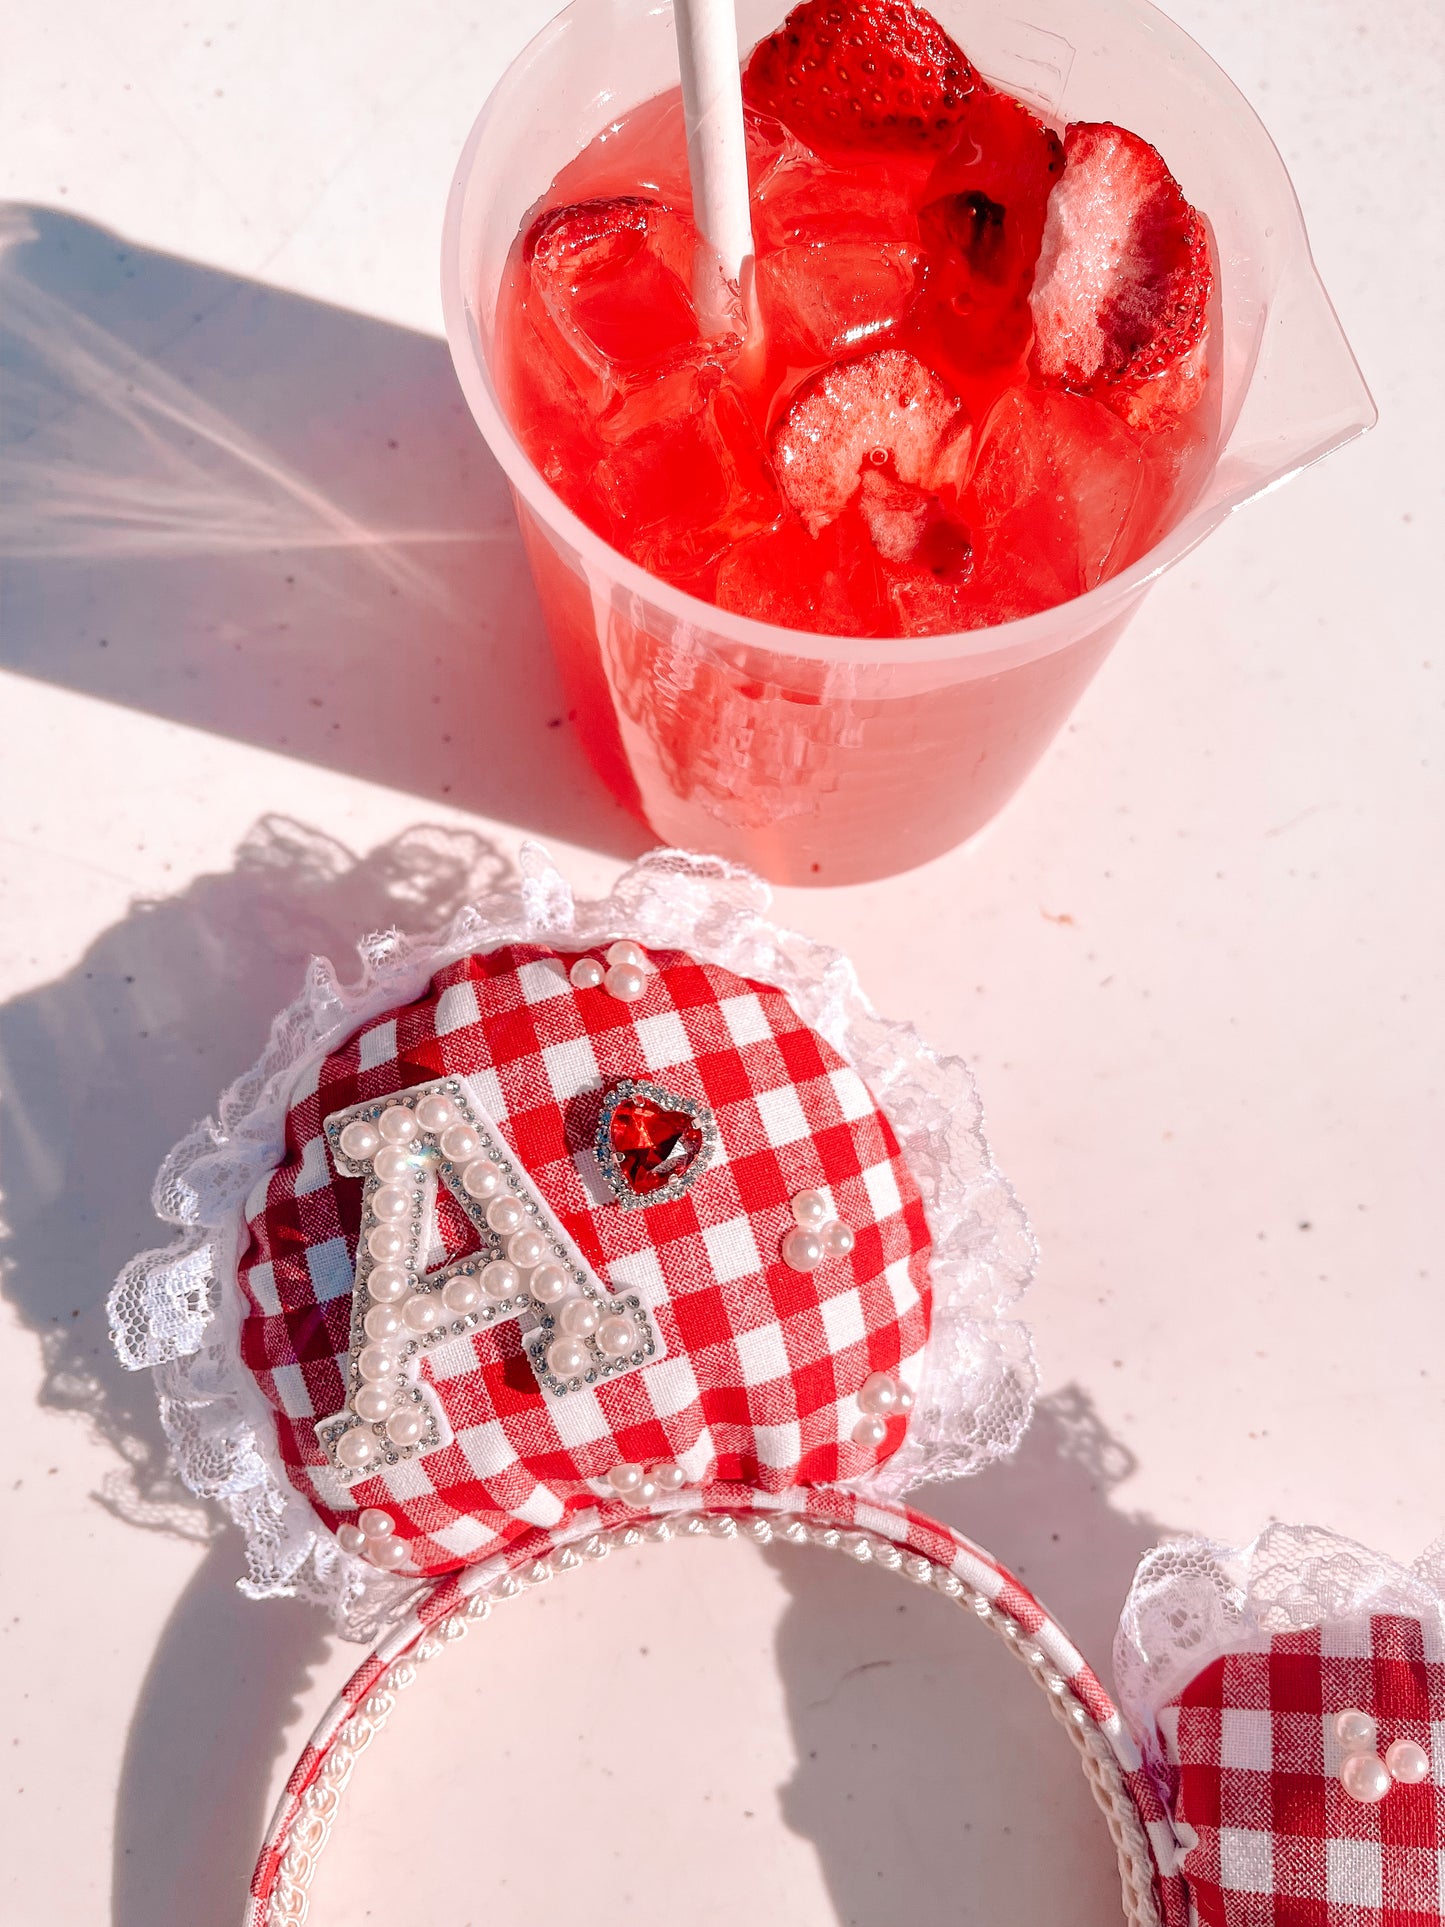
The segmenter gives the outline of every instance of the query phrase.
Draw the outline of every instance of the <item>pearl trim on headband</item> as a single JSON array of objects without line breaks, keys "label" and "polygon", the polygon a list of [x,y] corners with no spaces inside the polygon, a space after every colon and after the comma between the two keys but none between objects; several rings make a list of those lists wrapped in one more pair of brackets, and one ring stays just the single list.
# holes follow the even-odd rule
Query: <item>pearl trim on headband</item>
[{"label": "pearl trim on headband", "polygon": [[467,1635],[472,1623],[488,1619],[495,1605],[608,1556],[615,1549],[668,1541],[678,1536],[750,1539],[763,1547],[776,1540],[842,1552],[861,1564],[872,1564],[941,1593],[998,1635],[1027,1669],[1077,1751],[1092,1795],[1107,1823],[1116,1852],[1124,1907],[1124,1927],[1163,1927],[1155,1887],[1155,1864],[1148,1837],[1109,1740],[1067,1679],[1021,1624],[948,1568],[873,1533],[818,1524],[799,1517],[693,1513],[599,1531],[513,1572],[503,1572],[478,1587],[381,1670],[369,1695],[328,1744],[317,1776],[302,1794],[265,1899],[247,1917],[254,1927],[305,1927],[312,1880],[355,1766],[395,1709],[398,1693],[414,1683],[421,1666]]},{"label": "pearl trim on headband", "polygon": [[[316,1423],[317,1436],[341,1479],[349,1482],[448,1442],[450,1433],[436,1393],[416,1378],[424,1352],[440,1342],[515,1319],[523,1322],[524,1348],[544,1394],[556,1398],[629,1372],[665,1355],[660,1333],[636,1293],[612,1294],[578,1252],[463,1079],[447,1077],[335,1112],[322,1127],[338,1172],[365,1182],[353,1291],[346,1407]],[[479,1236],[480,1249],[428,1272],[437,1185],[444,1184]]]}]

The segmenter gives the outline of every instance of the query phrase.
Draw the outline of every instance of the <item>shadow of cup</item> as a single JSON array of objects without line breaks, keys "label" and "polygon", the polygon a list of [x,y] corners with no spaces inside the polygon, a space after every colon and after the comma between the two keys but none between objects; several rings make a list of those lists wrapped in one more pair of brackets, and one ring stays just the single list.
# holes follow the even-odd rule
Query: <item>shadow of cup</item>
[{"label": "shadow of cup", "polygon": [[610,797],[580,752],[548,649],[503,476],[474,431],[441,340],[132,244],[98,227],[48,210],[0,206],[0,355],[7,399],[0,429],[0,559],[5,563],[0,667],[614,855],[636,855],[651,839]]}]

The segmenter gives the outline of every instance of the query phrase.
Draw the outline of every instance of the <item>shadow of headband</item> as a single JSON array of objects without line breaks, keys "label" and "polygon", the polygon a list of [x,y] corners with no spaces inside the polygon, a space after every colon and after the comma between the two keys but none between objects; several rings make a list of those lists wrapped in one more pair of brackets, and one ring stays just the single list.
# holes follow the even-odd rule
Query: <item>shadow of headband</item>
[{"label": "shadow of headband", "polygon": [[1059,1626],[996,1558],[902,1503],[914,1484],[972,1473],[1015,1448],[1035,1386],[1029,1337],[1011,1309],[1032,1275],[1033,1245],[1020,1209],[990,1158],[968,1069],[872,1011],[844,958],[768,922],[766,887],[724,863],[664,851],[634,867],[606,900],[583,905],[530,845],[518,889],[470,907],[434,937],[370,939],[354,986],[317,961],[256,1066],[165,1162],[154,1199],[177,1239],[127,1266],[109,1302],[121,1359],[156,1371],[165,1425],[183,1475],[246,1533],[250,1594],[308,1596],[371,1650],[296,1762],[256,1863],[249,1927],[288,1927],[305,1919],[312,1875],[356,1759],[383,1727],[400,1691],[500,1602],[628,1547],[690,1534],[818,1546],[943,1595],[1009,1645],[1076,1750],[1118,1856],[1123,1919],[1135,1927],[1417,1927],[1445,1916],[1445,1663],[1439,1554],[1406,1571],[1322,1533],[1277,1527],[1242,1553],[1198,1542],[1148,1556],[1126,1606],[1115,1658],[1122,1713]]}]

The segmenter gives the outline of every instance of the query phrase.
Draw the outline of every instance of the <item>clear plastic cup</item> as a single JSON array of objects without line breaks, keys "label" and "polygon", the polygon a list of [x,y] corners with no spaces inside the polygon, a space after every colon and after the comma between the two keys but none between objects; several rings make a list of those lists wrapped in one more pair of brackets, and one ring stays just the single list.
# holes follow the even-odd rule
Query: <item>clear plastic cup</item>
[{"label": "clear plastic cup", "polygon": [[[1312,262],[1299,207],[1278,151],[1239,91],[1190,38],[1144,0],[1031,0],[1025,23],[980,0],[930,0],[930,6],[986,75],[1064,119],[1111,119],[1153,140],[1213,230],[1221,276],[1214,368],[1220,427],[1215,462],[1167,535],[1128,569],[1073,601],[1025,619],[961,634],[875,641],[792,631],[725,612],[656,579],[607,545],[560,502],[530,461],[501,409],[491,361],[497,290],[515,234],[556,173],[613,119],[677,83],[671,7],[656,0],[576,0],[524,50],[495,87],[466,142],[451,191],[444,236],[443,295],[452,356],[474,416],[510,483],[535,580],[580,733],[602,778],[668,844],[718,851],[784,883],[848,883],[897,872],[945,851],[987,824],[1042,755],[1152,582],[1237,507],[1367,429],[1376,418],[1371,398]],[[737,0],[743,47],[778,25],[787,0]]]}]

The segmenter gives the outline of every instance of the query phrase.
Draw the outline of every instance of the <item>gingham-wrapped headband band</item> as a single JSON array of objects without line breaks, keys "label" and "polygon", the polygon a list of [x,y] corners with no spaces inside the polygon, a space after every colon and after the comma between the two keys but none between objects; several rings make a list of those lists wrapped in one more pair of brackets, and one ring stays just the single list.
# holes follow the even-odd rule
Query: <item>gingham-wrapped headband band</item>
[{"label": "gingham-wrapped headband band", "polygon": [[[1422,1859],[1401,1874],[1387,1836],[1429,1809],[1443,1845],[1439,1598],[1429,1570],[1314,1603],[1305,1573],[1284,1608],[1257,1611],[1241,1568],[1216,1548],[1141,1575],[1132,1624],[1130,1723],[1044,1609],[993,1557],[900,1503],[913,1484],[973,1471],[1012,1450],[1027,1420],[1034,1378],[1028,1337],[1011,1312],[1033,1266],[1028,1227],[986,1150],[969,1072],[869,1009],[845,960],[767,922],[765,886],[722,863],[664,852],[633,868],[606,901],[579,905],[540,852],[525,851],[520,887],[468,910],[437,938],[371,940],[359,985],[343,990],[323,963],[273,1030],[266,1057],[166,1161],[156,1199],[180,1236],[126,1268],[110,1300],[121,1357],[155,1369],[180,1469],[246,1531],[253,1594],[303,1593],[374,1647],[296,1765],[259,1858],[249,1905],[254,1927],[302,1920],[312,1871],[353,1760],[418,1666],[508,1594],[585,1565],[614,1545],[700,1532],[821,1545],[943,1592],[1010,1642],[1076,1745],[1117,1849],[1127,1921],[1248,1927],[1266,1921],[1405,1927],[1440,1917],[1439,1855],[1426,1908],[1402,1911],[1395,1891],[1424,1894]],[[1273,1703],[1277,1642],[1293,1640],[1291,1666],[1315,1665],[1317,1707],[1288,1729],[1287,1770],[1270,1750],[1290,1707]],[[1188,1618],[1173,1594],[1187,1577],[1195,1629],[1206,1597],[1214,1616],[1171,1666],[1156,1630]],[[1313,1805],[1275,1801],[1279,1771],[1310,1782]],[[1373,1683],[1392,1666],[1411,1682],[1383,1700]],[[1262,1653],[1264,1687],[1240,1664]]]}]

